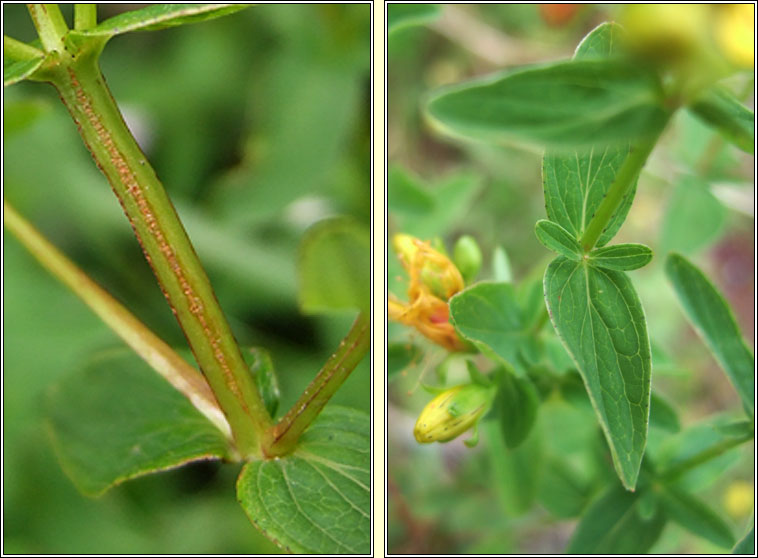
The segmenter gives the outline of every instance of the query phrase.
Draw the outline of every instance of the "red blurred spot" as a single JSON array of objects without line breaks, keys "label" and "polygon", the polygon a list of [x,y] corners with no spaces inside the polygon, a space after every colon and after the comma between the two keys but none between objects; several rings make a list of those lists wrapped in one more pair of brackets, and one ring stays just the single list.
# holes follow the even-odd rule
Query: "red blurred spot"
[{"label": "red blurred spot", "polygon": [[580,4],[539,4],[538,6],[540,15],[545,22],[546,23],[551,26],[560,26],[569,22],[581,6]]}]

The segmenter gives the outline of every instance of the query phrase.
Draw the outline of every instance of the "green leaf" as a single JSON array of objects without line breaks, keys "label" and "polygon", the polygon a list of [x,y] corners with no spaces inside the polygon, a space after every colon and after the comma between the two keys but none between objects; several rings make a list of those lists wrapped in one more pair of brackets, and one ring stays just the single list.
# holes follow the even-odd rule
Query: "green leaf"
[{"label": "green leaf", "polygon": [[731,93],[722,87],[713,87],[688,107],[690,111],[707,124],[713,127],[726,139],[747,153],[754,154],[754,113],[750,110]]},{"label": "green leaf", "polygon": [[645,521],[635,509],[640,494],[627,492],[618,486],[613,486],[604,493],[584,514],[572,537],[566,552],[570,554],[642,554],[648,551],[659,537],[667,520],[661,511],[657,510],[651,518]]},{"label": "green leaf", "polygon": [[668,432],[674,433],[680,431],[681,425],[677,413],[671,404],[664,398],[652,390],[650,404],[650,425],[657,427]]},{"label": "green leaf", "polygon": [[726,373],[739,394],[744,405],[751,416],[754,412],[754,357],[741,335],[730,308],[722,296],[701,271],[679,254],[671,254],[666,260],[665,271],[674,288],[688,318]]},{"label": "green leaf", "polygon": [[691,532],[706,539],[720,547],[731,548],[735,542],[734,537],[729,527],[719,515],[704,503],[685,492],[673,486],[665,486],[659,493],[660,500],[668,516],[673,520]]},{"label": "green leaf", "polygon": [[480,350],[490,354],[494,353],[495,357],[501,359],[512,366],[518,366],[518,356],[526,334],[523,328],[522,311],[517,303],[513,286],[507,283],[480,282],[453,296],[449,302],[451,322],[462,337],[473,344]]},{"label": "green leaf", "polygon": [[431,211],[435,206],[434,198],[424,187],[418,179],[397,165],[393,165],[388,171],[387,182],[387,198],[389,211],[396,212],[407,213],[412,215],[425,214]]},{"label": "green leaf", "polygon": [[[616,146],[593,145],[588,149],[577,150],[575,145],[569,152],[546,152],[543,159],[542,174],[547,216],[550,220],[560,225],[577,239],[581,238],[629,153],[629,141],[633,138],[627,137]],[[577,48],[574,60],[588,60],[614,55],[620,42],[621,29],[617,24],[607,23],[600,25],[587,35]],[[633,201],[636,189],[636,181],[597,241],[596,246],[601,247],[611,240],[624,221]]]},{"label": "green leaf", "polygon": [[419,347],[413,344],[406,342],[396,342],[394,343],[389,343],[387,349],[387,370],[388,380],[390,380],[407,368],[412,363],[418,361],[422,353]]},{"label": "green leaf", "polygon": [[596,268],[583,262],[572,262],[560,256],[549,264],[544,277],[544,292],[552,322],[565,347],[578,366],[599,421],[608,442],[616,469],[625,487],[631,490],[635,485],[647,438],[650,394],[651,366],[651,354],[644,313],[638,297],[627,276],[621,272]]},{"label": "green leaf", "polygon": [[303,435],[294,453],[282,458],[248,463],[241,472],[237,484],[237,496],[250,521],[269,538],[289,552],[311,554],[369,554],[371,538],[370,419],[368,414],[347,408],[328,406]]},{"label": "green leaf", "polygon": [[42,64],[44,60],[44,56],[30,60],[17,61],[5,66],[4,67],[4,87],[11,85],[24,80],[31,76]]},{"label": "green leaf", "polygon": [[228,458],[226,438],[188,400],[158,375],[131,351],[117,350],[104,352],[84,367],[53,386],[48,394],[47,405],[52,443],[64,470],[81,492],[93,496],[99,495],[112,486],[131,478],[176,467],[195,460]]},{"label": "green leaf", "polygon": [[540,477],[538,497],[540,504],[544,507],[554,516],[561,518],[572,518],[580,515],[586,504],[590,493],[589,489],[563,461],[552,457],[545,465],[544,471]]},{"label": "green leaf", "polygon": [[755,544],[754,525],[750,530],[734,547],[731,554],[755,554]]},{"label": "green leaf", "polygon": [[433,4],[399,4],[393,3],[387,5],[387,33],[390,34],[398,29],[414,25],[420,25],[431,21],[438,17],[440,13],[439,7]]},{"label": "green leaf", "polygon": [[247,4],[156,4],[146,7],[126,12],[105,20],[93,28],[83,31],[72,30],[69,34],[70,38],[77,41],[91,37],[113,36],[134,31],[149,31],[205,21],[236,12],[251,6]]},{"label": "green leaf", "polygon": [[589,255],[589,261],[592,266],[621,271],[638,269],[645,266],[652,260],[653,254],[651,249],[645,245],[632,243],[627,243],[603,247],[593,250]]},{"label": "green leaf", "polygon": [[559,149],[572,149],[603,144],[617,144],[648,137],[658,130],[666,118],[661,102],[660,88],[656,77],[640,65],[618,60],[593,59],[569,61],[517,70],[505,75],[501,74],[447,88],[435,94],[426,106],[430,117],[446,132],[472,139],[495,143],[518,141]]},{"label": "green leaf", "polygon": [[369,230],[361,224],[348,218],[333,218],[322,221],[307,231],[301,243],[298,264],[299,300],[302,310],[307,313],[318,313],[350,309],[368,311],[370,303],[370,257],[371,251]]},{"label": "green leaf", "polygon": [[[700,177],[685,174],[678,179],[668,203],[661,230],[661,251],[665,253],[673,251],[689,254],[705,246],[716,238],[726,222],[727,210],[711,191],[708,184]],[[697,226],[692,225],[697,222]]]},{"label": "green leaf", "polygon": [[534,425],[540,401],[536,390],[530,379],[516,377],[508,372],[503,370],[501,374],[495,399],[495,406],[502,433],[507,448],[512,449],[518,447],[528,436]]},{"label": "green leaf", "polygon": [[250,347],[242,351],[243,357],[252,375],[263,400],[267,411],[272,418],[275,416],[279,406],[280,398],[280,392],[277,377],[275,371],[269,352],[263,348],[255,347]]},{"label": "green leaf", "polygon": [[583,251],[578,241],[565,229],[557,223],[543,219],[536,222],[535,232],[538,239],[545,247],[560,254],[573,261],[578,261],[582,259],[584,255]]},{"label": "green leaf", "polygon": [[537,495],[538,484],[542,467],[542,451],[540,433],[536,431],[530,436],[518,448],[511,450],[507,449],[499,424],[494,421],[485,420],[480,423],[479,428],[486,443],[491,464],[491,481],[501,503],[503,513],[509,517],[516,517],[524,514],[531,510]]}]

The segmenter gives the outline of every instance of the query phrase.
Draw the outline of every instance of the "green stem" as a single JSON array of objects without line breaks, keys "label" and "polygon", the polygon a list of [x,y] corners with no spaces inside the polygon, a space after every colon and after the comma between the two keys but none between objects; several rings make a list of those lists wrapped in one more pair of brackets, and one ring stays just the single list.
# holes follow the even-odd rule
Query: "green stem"
[{"label": "green stem", "polygon": [[660,131],[650,140],[633,147],[616,175],[614,180],[603,200],[598,207],[580,240],[581,245],[586,254],[594,248],[596,243],[629,192],[657,142],[664,127],[661,127]]},{"label": "green stem", "polygon": [[56,51],[62,53],[64,50],[63,39],[68,31],[68,28],[57,4],[27,4],[28,9],[34,25],[37,31],[45,52]]},{"label": "green stem", "polygon": [[271,421],[203,268],[171,202],[152,168],[129,131],[97,65],[98,48],[76,54],[71,62],[51,67],[49,76],[74,120],[85,143],[99,167],[108,179],[126,214],[165,295],[230,425],[239,451],[245,457],[260,455],[260,438],[271,426]]},{"label": "green stem", "polygon": [[74,4],[74,28],[78,31],[84,31],[92,28],[97,25],[97,9],[96,4]]},{"label": "green stem", "polygon": [[32,46],[12,38],[4,34],[4,54],[7,58],[19,61],[31,60],[43,57],[45,53],[42,51]]},{"label": "green stem", "polygon": [[689,470],[693,469],[706,462],[721,455],[728,450],[752,439],[753,435],[750,433],[739,437],[731,438],[722,441],[698,453],[693,456],[671,466],[659,474],[659,479],[667,481],[673,481],[680,477]]},{"label": "green stem", "polygon": [[109,294],[94,282],[22,217],[4,199],[4,225],[38,261],[46,269],[74,292],[91,310],[144,360],[182,394],[230,439],[231,430],[205,378]]},{"label": "green stem", "polygon": [[359,313],[348,334],[341,342],[337,350],[326,362],[316,377],[282,419],[269,431],[264,446],[264,453],[269,457],[285,455],[293,451],[300,436],[313,421],[331,397],[363,358],[370,348],[370,318],[363,313]]}]

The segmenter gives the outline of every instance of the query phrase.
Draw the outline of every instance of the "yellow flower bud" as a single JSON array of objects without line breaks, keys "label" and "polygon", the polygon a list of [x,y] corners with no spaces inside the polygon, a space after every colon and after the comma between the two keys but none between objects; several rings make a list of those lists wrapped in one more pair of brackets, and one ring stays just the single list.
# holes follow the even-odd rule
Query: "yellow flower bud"
[{"label": "yellow flower bud", "polygon": [[406,234],[396,234],[393,238],[393,244],[403,265],[410,272],[412,284],[415,279],[434,295],[445,302],[453,295],[463,289],[464,283],[460,272],[446,256],[433,249],[430,244]]},{"label": "yellow flower bud", "polygon": [[414,437],[419,443],[446,442],[451,440],[473,427],[491,406],[495,393],[495,387],[473,383],[459,385],[448,389],[436,396],[422,411],[416,423],[414,430]]}]

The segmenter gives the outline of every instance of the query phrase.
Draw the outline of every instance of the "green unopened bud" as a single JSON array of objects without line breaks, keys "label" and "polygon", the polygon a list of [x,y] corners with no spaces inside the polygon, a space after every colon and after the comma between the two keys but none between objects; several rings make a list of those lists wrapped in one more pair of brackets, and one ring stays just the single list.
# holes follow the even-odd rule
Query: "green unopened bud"
[{"label": "green unopened bud", "polygon": [[416,423],[414,430],[414,436],[419,443],[444,442],[450,441],[476,425],[480,419],[492,405],[496,388],[473,383],[455,386],[444,391],[435,397],[422,411]]},{"label": "green unopened bud", "polygon": [[464,235],[459,238],[454,247],[454,253],[453,260],[456,266],[462,275],[466,283],[470,283],[477,275],[481,269],[482,261],[482,254],[478,244],[474,238],[468,235]]}]

